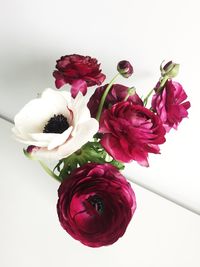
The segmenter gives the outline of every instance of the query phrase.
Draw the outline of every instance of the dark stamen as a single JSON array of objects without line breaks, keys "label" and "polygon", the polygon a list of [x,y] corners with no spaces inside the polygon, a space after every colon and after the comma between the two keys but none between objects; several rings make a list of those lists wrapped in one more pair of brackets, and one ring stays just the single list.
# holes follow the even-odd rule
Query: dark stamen
[{"label": "dark stamen", "polygon": [[52,117],[50,119],[47,123],[44,128],[43,133],[62,133],[69,128],[69,125],[66,117],[65,117],[61,114],[59,115],[55,115]]},{"label": "dark stamen", "polygon": [[104,205],[103,201],[99,196],[95,195],[93,196],[91,196],[88,200],[90,204],[94,207],[99,214],[102,214],[104,210]]}]

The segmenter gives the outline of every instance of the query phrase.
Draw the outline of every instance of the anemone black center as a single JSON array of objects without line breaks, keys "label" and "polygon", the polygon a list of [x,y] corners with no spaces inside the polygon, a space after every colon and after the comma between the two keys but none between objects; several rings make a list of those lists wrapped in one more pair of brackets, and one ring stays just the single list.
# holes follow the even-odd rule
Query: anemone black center
[{"label": "anemone black center", "polygon": [[101,214],[102,212],[103,214],[104,208],[104,204],[102,198],[98,197],[100,196],[95,195],[93,196],[91,196],[88,200],[91,205],[95,208],[97,212]]},{"label": "anemone black center", "polygon": [[66,117],[65,117],[61,114],[59,115],[55,115],[49,119],[49,120],[45,126],[43,130],[43,133],[62,133],[69,128],[69,124]]}]

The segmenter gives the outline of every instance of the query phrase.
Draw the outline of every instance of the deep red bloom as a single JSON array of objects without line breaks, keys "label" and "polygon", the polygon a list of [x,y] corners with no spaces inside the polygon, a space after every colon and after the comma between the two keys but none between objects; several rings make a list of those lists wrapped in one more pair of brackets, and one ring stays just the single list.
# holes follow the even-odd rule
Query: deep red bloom
[{"label": "deep red bloom", "polygon": [[[138,97],[137,93],[131,95],[127,97],[129,88],[123,85],[119,84],[114,84],[111,88],[108,94],[104,103],[103,110],[109,108],[115,104],[122,101],[126,100],[131,102],[135,104],[143,105],[143,103],[139,96]],[[97,113],[101,98],[104,92],[108,85],[107,83],[106,85],[97,88],[94,93],[91,97],[88,103],[88,107],[90,111],[92,117],[95,118]]]},{"label": "deep red bloom", "polygon": [[135,195],[130,185],[127,181],[115,167],[109,164],[88,163],[77,169],[62,183],[58,191],[59,200],[58,198],[57,210],[60,222],[62,226],[72,237],[86,245],[92,247],[98,247],[112,244],[118,240],[124,233],[129,223],[136,208],[136,204]]},{"label": "deep red bloom", "polygon": [[165,142],[165,130],[158,116],[156,115],[148,109],[140,105],[136,105],[127,101],[116,104],[109,109],[105,110],[101,117],[100,127],[100,131],[103,135],[101,142],[102,145],[106,150],[113,158],[122,162],[129,162],[135,160],[140,164],[144,166],[148,166],[148,153],[159,153],[159,148],[158,144],[161,144]]},{"label": "deep red bloom", "polygon": [[187,96],[185,92],[180,84],[171,80],[170,80],[168,81],[167,81],[164,87],[160,92],[156,92],[153,96],[152,101],[152,106],[153,110],[157,113],[163,123],[163,125],[168,133],[172,127],[173,128],[177,129],[178,125],[182,120],[184,118],[188,116],[188,111],[186,110],[190,108],[190,101],[182,102],[187,99]]},{"label": "deep red bloom", "polygon": [[72,55],[70,55],[62,56],[58,61],[57,59],[56,69],[58,69],[53,72],[53,76],[56,78],[55,83],[55,84],[58,89],[64,85],[65,84],[71,84],[72,86],[72,96],[75,97],[79,90],[84,94],[85,94],[87,90],[87,86],[89,87],[95,85],[100,85],[104,81],[106,76],[105,75],[101,73],[100,66],[95,58],[92,58],[88,56],[84,56],[75,54]]}]

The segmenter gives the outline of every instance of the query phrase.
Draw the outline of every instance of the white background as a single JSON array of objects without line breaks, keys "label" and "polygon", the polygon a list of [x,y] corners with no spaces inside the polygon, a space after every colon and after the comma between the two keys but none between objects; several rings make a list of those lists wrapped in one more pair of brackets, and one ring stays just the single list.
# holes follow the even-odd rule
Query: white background
[{"label": "white background", "polygon": [[[134,65],[135,75],[128,80],[118,80],[126,85],[135,85],[141,95],[145,95],[155,84],[159,77],[159,65],[163,59],[176,61],[181,64],[180,73],[176,80],[183,84],[192,106],[189,112],[189,118],[183,121],[177,132],[173,131],[167,136],[167,142],[162,147],[162,155],[150,156],[150,169],[143,168],[134,163],[127,167],[126,175],[133,180],[197,212],[200,212],[199,134],[200,130],[199,121],[199,64],[200,60],[199,51],[200,44],[199,29],[200,22],[199,13],[199,0],[184,1],[143,0],[105,1],[77,1],[59,0],[55,1],[39,0],[32,1],[18,0],[0,0],[0,115],[12,119],[23,105],[46,87],[54,87],[54,80],[52,76],[56,59],[65,54],[78,53],[95,57],[101,62],[101,66],[109,81],[115,73],[116,63],[122,59],[128,59]],[[55,209],[57,185],[49,178],[32,162],[28,162],[21,153],[21,146],[10,140],[10,124],[1,121],[1,166],[2,170],[0,195],[1,201],[1,249],[0,266],[55,266],[59,265],[77,266],[81,264],[85,266],[163,266],[200,266],[198,255],[199,247],[199,217],[145,190],[135,187],[139,205],[138,211],[126,235],[112,247],[95,250],[84,247],[66,235],[58,224]]]}]

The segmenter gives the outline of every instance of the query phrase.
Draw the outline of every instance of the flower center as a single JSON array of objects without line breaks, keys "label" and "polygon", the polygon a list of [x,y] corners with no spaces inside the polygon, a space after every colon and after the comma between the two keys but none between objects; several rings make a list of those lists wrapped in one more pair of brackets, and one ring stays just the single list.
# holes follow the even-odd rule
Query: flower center
[{"label": "flower center", "polygon": [[49,119],[49,120],[45,126],[43,130],[43,133],[62,133],[69,128],[69,124],[66,117],[65,117],[61,114],[59,115],[55,115]]},{"label": "flower center", "polygon": [[88,202],[93,206],[91,207],[94,207],[96,211],[100,214],[102,214],[104,210],[104,204],[102,200],[99,196],[95,195],[93,196],[92,196],[88,198]]}]

